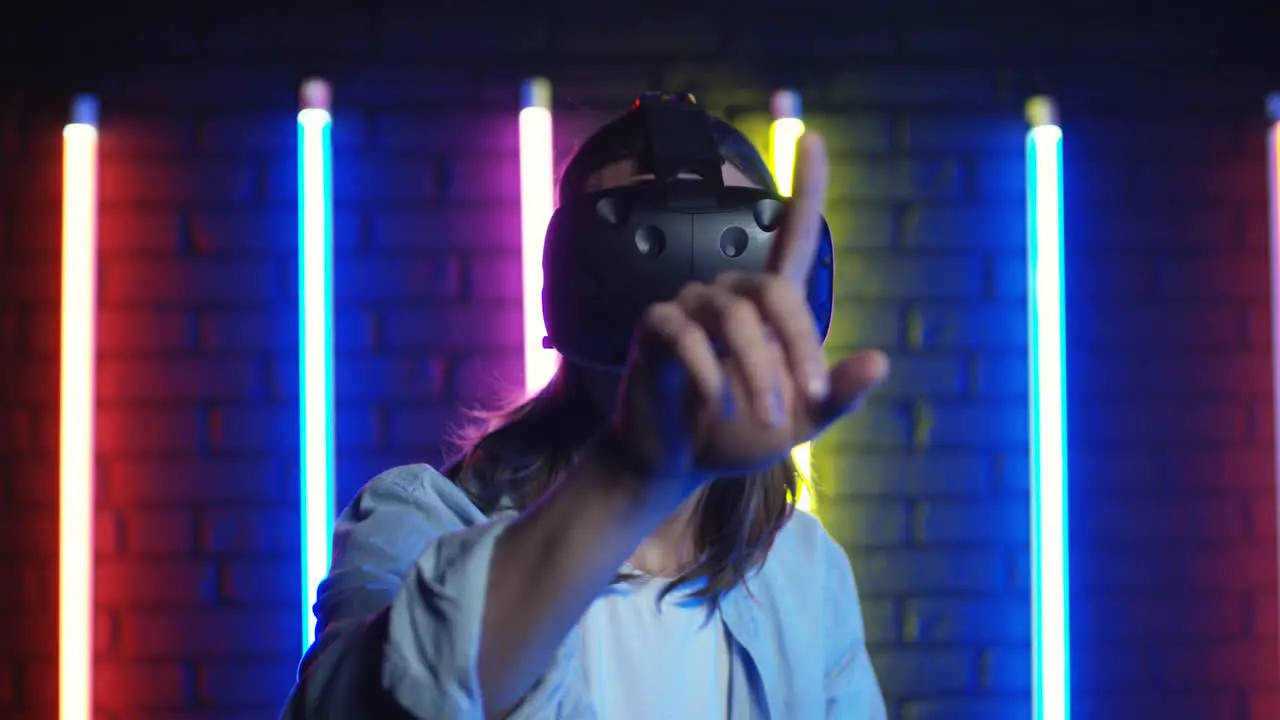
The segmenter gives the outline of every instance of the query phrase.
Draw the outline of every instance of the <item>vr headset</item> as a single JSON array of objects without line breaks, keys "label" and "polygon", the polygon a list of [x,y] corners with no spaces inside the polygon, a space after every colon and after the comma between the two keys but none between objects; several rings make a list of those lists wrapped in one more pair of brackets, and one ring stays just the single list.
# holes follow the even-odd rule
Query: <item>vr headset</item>
[{"label": "vr headset", "polygon": [[[543,345],[584,366],[620,368],[625,365],[634,331],[647,307],[674,298],[684,285],[695,281],[709,283],[724,271],[763,272],[783,216],[784,198],[767,189],[724,185],[721,158],[708,115],[689,95],[646,93],[637,99],[631,111],[639,114],[645,135],[637,172],[654,179],[592,192],[564,200],[550,220],[544,246],[543,314],[548,335]],[[834,258],[830,229],[823,218],[817,253],[807,282],[807,299],[821,339],[825,339],[831,324]]]}]

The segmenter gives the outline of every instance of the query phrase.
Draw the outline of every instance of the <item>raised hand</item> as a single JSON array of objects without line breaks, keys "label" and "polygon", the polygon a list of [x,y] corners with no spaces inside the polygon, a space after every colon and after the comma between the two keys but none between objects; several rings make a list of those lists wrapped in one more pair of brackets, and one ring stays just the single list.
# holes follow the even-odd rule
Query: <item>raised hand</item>
[{"label": "raised hand", "polygon": [[828,165],[822,138],[807,132],[799,141],[794,191],[764,273],[752,274],[726,273],[710,284],[690,283],[671,301],[651,305],[640,324],[617,407],[614,435],[640,470],[655,477],[701,481],[715,476],[746,472],[776,463],[793,447],[812,438],[854,408],[859,398],[888,374],[888,359],[880,351],[857,352],[828,367],[824,361],[818,333],[805,297],[806,282],[816,254],[827,187]]}]

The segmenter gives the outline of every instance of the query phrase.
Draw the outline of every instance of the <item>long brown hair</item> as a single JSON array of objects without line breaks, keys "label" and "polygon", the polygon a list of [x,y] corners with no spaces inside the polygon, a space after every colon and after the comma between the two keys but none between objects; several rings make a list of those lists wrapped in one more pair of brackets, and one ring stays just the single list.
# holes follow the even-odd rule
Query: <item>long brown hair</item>
[{"label": "long brown hair", "polygon": [[[584,371],[571,363],[563,363],[547,387],[530,398],[499,409],[474,413],[475,421],[453,437],[460,452],[445,472],[486,513],[505,508],[524,510],[551,489],[581,449],[607,420],[588,389]],[[798,489],[796,468],[789,455],[771,469],[745,476],[716,479],[702,489],[695,510],[695,563],[664,588],[663,595],[692,582],[691,596],[717,602],[725,592],[746,581],[749,574],[763,562],[776,536],[791,515]],[[558,195],[563,198],[584,192],[595,172],[618,160],[637,157],[645,140],[638,116],[629,112],[602,127],[581,145],[562,173]],[[712,130],[723,158],[759,186],[776,191],[774,180],[761,156],[747,138],[725,121],[712,117]]]}]

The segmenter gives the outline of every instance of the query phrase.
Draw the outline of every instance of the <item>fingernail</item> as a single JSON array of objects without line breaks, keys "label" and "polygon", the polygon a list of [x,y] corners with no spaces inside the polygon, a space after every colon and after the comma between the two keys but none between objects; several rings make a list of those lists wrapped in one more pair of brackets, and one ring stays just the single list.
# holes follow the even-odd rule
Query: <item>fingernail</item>
[{"label": "fingernail", "polygon": [[784,424],[786,420],[785,414],[786,412],[781,389],[777,387],[770,395],[770,407],[771,421],[772,425],[776,427]]},{"label": "fingernail", "polygon": [[829,391],[830,378],[825,366],[818,366],[810,369],[808,373],[808,380],[806,386],[806,390],[811,400],[820,400],[826,397]]}]

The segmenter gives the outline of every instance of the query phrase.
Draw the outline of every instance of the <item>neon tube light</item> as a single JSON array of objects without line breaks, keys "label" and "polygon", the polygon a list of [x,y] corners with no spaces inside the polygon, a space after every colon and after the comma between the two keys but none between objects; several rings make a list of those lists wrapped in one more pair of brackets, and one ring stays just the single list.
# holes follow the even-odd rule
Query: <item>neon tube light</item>
[{"label": "neon tube light", "polygon": [[1033,669],[1033,717],[1037,720],[1067,720],[1070,716],[1070,691],[1067,456],[1065,346],[1064,339],[1062,133],[1053,99],[1035,96],[1027,104],[1026,113],[1030,128],[1026,137],[1028,302],[1030,389]]},{"label": "neon tube light", "polygon": [[1280,93],[1271,93],[1266,100],[1266,109],[1271,122],[1267,135],[1267,163],[1270,243],[1272,322],[1273,369],[1273,400],[1277,426],[1275,432],[1276,448],[1280,451]]},{"label": "neon tube light", "polygon": [[[769,155],[779,192],[785,197],[790,197],[793,188],[797,142],[805,130],[801,109],[801,99],[797,92],[790,90],[777,90],[770,99],[773,118],[769,131]],[[805,443],[794,448],[792,452],[793,460],[802,478],[796,502],[798,508],[811,513],[815,509],[810,487],[812,475],[811,443]]]},{"label": "neon tube light", "polygon": [[331,88],[323,79],[309,79],[301,85],[298,119],[299,219],[300,409],[302,573],[303,649],[308,648],[315,639],[316,623],[312,608],[318,584],[328,572],[330,560],[330,539],[334,516],[334,414],[333,410],[332,279]]},{"label": "neon tube light", "polygon": [[93,572],[94,532],[93,528],[95,443],[94,436],[97,266],[98,160],[98,102],[93,96],[77,96],[72,103],[71,122],[63,129],[63,169],[59,480],[59,577],[58,698],[60,720],[87,720],[92,717]]},{"label": "neon tube light", "polygon": [[521,244],[525,387],[528,394],[533,394],[544,388],[556,371],[558,361],[556,351],[543,347],[546,334],[541,297],[543,282],[542,254],[547,227],[554,210],[553,128],[551,106],[551,85],[546,78],[530,78],[521,87],[521,109],[518,117],[521,214]]}]

